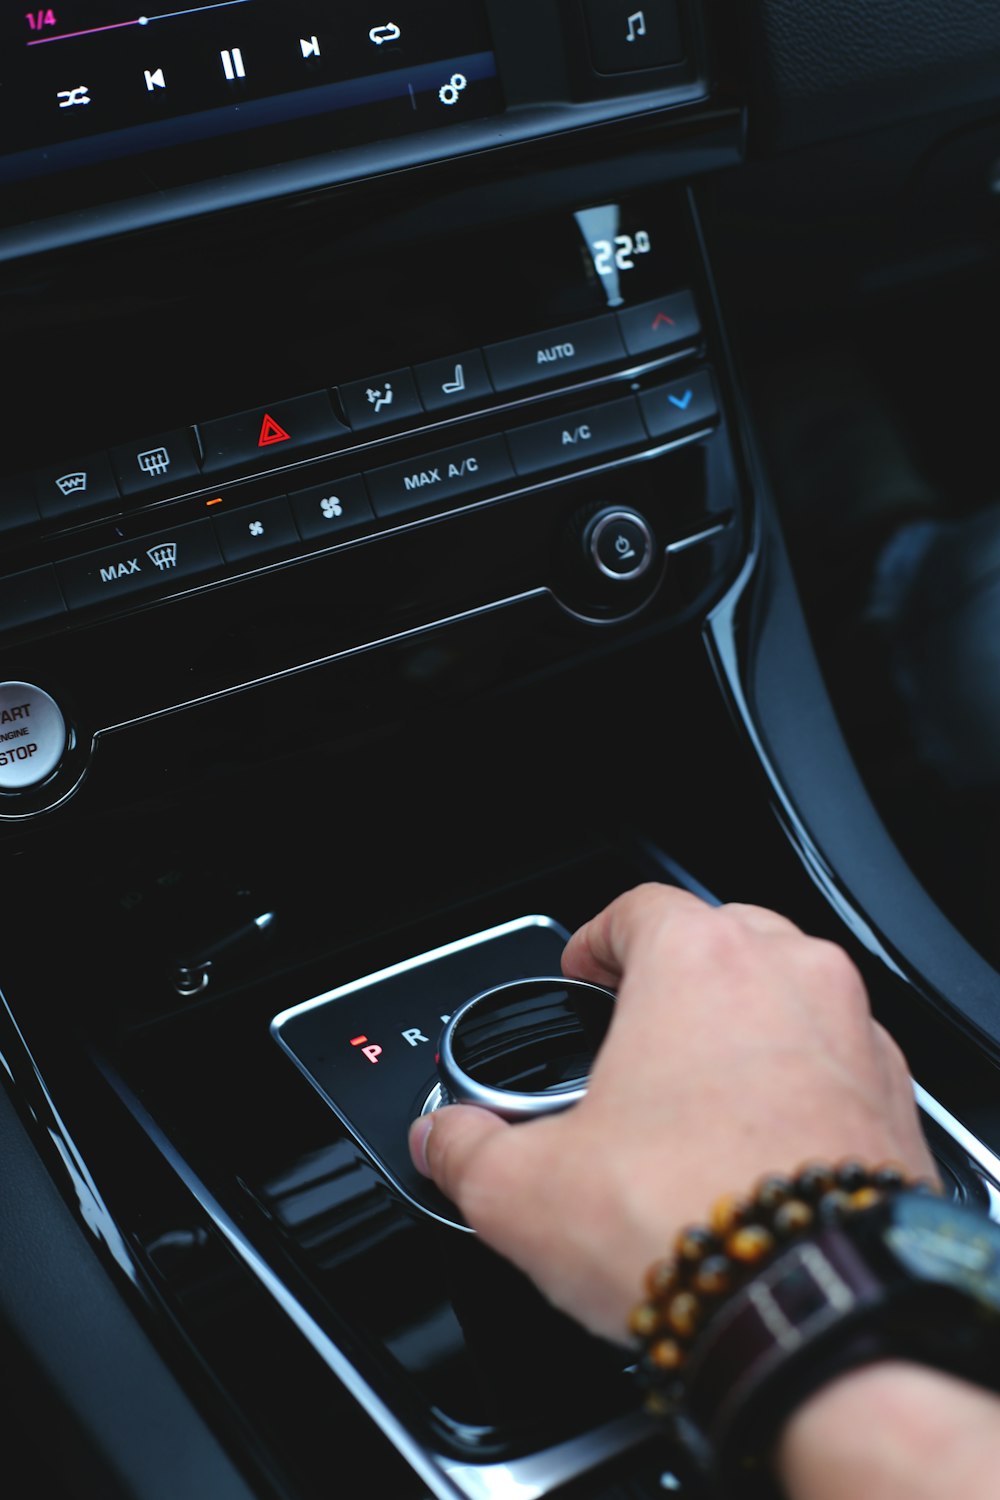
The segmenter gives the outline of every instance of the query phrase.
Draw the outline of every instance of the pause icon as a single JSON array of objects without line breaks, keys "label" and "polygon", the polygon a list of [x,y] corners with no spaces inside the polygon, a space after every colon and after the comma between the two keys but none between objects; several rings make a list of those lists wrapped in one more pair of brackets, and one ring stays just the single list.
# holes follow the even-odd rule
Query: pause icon
[{"label": "pause icon", "polygon": [[233,81],[247,77],[241,49],[234,48],[221,51],[222,66],[227,80]]}]

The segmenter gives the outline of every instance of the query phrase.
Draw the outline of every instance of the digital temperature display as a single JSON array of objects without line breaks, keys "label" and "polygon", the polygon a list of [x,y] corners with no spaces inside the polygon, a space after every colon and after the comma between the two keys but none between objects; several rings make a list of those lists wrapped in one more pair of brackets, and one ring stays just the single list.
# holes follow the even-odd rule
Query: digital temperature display
[{"label": "digital temperature display", "polygon": [[653,273],[654,282],[658,271],[654,249],[654,234],[649,221],[627,219],[625,207],[617,203],[598,206],[579,211],[575,216],[577,227],[583,239],[592,268],[600,280],[608,305],[618,307],[626,303],[626,288],[631,282],[649,279],[636,275],[643,270]]},{"label": "digital temperature display", "polygon": [[652,247],[650,234],[645,230],[639,230],[634,234],[620,234],[615,236],[613,240],[599,239],[592,242],[591,248],[594,259],[595,268],[601,277],[612,277],[616,272],[626,272],[635,269],[636,257],[650,253]]}]

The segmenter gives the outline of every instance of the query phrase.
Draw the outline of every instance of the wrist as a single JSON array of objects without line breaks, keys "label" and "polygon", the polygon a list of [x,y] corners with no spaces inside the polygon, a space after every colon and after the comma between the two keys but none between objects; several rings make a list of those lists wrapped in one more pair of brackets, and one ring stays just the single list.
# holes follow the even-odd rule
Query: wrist
[{"label": "wrist", "polygon": [[987,1500],[996,1493],[996,1476],[1000,1462],[1000,1397],[958,1378],[920,1365],[899,1360],[887,1360],[843,1374],[815,1393],[792,1414],[779,1437],[773,1460],[777,1476],[792,1500],[841,1500],[862,1494],[866,1500],[940,1500],[941,1495],[960,1495],[963,1500]]}]

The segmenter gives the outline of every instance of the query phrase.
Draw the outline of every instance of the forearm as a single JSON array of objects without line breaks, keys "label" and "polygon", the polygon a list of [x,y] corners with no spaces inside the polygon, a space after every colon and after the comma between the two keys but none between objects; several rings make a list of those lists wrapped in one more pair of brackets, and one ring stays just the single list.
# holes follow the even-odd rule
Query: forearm
[{"label": "forearm", "polygon": [[776,1470],[791,1500],[938,1500],[945,1495],[960,1500],[993,1500],[1000,1491],[1000,1398],[991,1393],[917,1364],[887,1361],[843,1376],[816,1394],[790,1418],[776,1453]]}]

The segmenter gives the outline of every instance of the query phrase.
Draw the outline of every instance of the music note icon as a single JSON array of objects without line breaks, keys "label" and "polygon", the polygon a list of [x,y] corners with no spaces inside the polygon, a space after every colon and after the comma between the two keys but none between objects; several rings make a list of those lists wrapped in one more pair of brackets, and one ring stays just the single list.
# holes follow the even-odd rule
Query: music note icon
[{"label": "music note icon", "polygon": [[644,11],[639,10],[628,17],[628,32],[626,40],[633,43],[638,37],[646,36],[646,23]]}]

